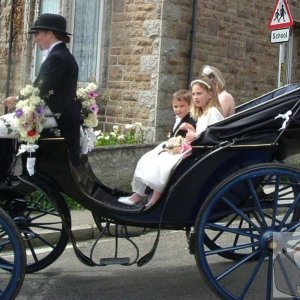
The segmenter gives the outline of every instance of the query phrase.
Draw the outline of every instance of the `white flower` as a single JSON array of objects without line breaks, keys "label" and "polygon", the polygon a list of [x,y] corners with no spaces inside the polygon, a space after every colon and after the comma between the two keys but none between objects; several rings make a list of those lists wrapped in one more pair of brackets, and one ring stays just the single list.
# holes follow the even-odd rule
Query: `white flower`
[{"label": "white flower", "polygon": [[16,119],[16,123],[18,128],[19,138],[22,141],[32,144],[38,140],[43,129],[44,111],[44,107],[45,103],[39,96],[39,90],[33,86],[27,85],[19,92],[24,99],[19,100],[16,105],[15,115]]},{"label": "white flower", "polygon": [[171,149],[176,148],[181,146],[183,141],[184,140],[182,136],[176,136],[178,137],[173,137],[168,140],[165,144],[165,146],[167,149]]},{"label": "white flower", "polygon": [[133,124],[136,126],[142,128],[143,126],[141,122],[137,122]]},{"label": "white flower", "polygon": [[133,124],[126,124],[125,127],[125,129],[130,130],[135,128],[135,125]]},{"label": "white flower", "polygon": [[117,141],[121,141],[121,142],[125,140],[125,136],[123,135],[119,135],[117,139],[119,140]]}]

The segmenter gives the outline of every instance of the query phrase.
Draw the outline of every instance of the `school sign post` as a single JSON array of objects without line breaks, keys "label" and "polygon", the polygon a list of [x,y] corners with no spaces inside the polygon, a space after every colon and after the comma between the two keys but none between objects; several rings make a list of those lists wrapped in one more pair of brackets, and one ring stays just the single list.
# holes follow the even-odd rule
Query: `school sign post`
[{"label": "school sign post", "polygon": [[288,5],[287,0],[277,0],[276,4],[273,11],[272,18],[270,19],[269,28],[271,31],[271,43],[280,43],[279,56],[278,80],[278,87],[282,86],[284,81],[285,63],[284,59],[285,57],[285,45],[284,43],[289,41],[290,37],[291,27],[293,27],[294,21]]}]

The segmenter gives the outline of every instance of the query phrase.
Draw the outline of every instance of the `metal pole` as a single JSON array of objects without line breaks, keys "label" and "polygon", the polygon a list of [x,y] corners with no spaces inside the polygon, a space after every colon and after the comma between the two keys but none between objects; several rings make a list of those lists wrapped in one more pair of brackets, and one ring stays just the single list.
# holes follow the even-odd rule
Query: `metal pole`
[{"label": "metal pole", "polygon": [[284,85],[285,77],[285,43],[280,43],[279,54],[279,61],[278,78],[278,88],[283,86]]},{"label": "metal pole", "polygon": [[[11,0],[11,11],[9,29],[9,39],[8,54],[8,58],[7,65],[8,63],[7,69],[6,88],[6,97],[8,97],[10,92],[10,88],[11,72],[12,59],[13,43],[13,37],[14,39],[13,32],[13,27],[14,9],[14,0]],[[7,113],[7,108],[5,108],[5,113]]]},{"label": "metal pole", "polygon": [[198,4],[198,0],[193,0],[193,7],[192,22],[191,35],[190,52],[189,63],[188,76],[187,89],[189,89],[193,74],[193,61],[195,42],[196,27],[197,21],[197,14]]}]

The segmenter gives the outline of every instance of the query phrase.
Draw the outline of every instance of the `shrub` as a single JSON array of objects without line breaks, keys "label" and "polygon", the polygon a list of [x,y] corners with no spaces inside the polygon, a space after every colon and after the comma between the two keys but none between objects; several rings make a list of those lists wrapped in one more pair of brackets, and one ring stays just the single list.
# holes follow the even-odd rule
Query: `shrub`
[{"label": "shrub", "polygon": [[143,128],[141,123],[136,123],[132,124],[128,124],[123,127],[116,125],[113,126],[113,130],[107,133],[99,131],[101,132],[98,134],[96,145],[97,146],[113,145],[134,144],[143,143],[144,139]]}]

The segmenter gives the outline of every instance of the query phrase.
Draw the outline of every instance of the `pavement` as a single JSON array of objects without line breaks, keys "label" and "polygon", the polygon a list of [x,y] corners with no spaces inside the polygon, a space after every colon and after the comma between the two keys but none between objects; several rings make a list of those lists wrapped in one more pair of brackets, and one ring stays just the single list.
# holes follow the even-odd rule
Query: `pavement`
[{"label": "pavement", "polygon": [[[99,231],[92,215],[89,210],[83,209],[85,210],[71,210],[72,232],[75,238],[75,241],[82,241],[94,239],[99,237]],[[152,231],[151,229],[147,229],[140,227],[126,226],[127,233],[131,236],[139,236],[144,233]],[[125,232],[123,227],[119,227],[118,234],[120,237],[124,235]],[[111,234],[114,234],[115,230],[115,225],[111,224],[109,228]],[[51,232],[51,239],[56,233],[58,236],[58,232]],[[107,225],[104,222],[103,226]],[[54,239],[55,241],[55,236]]]},{"label": "pavement", "polygon": [[71,210],[72,227],[72,231],[76,240],[76,241],[80,241],[87,240],[95,238],[99,232],[95,223],[92,215],[90,211],[88,210]]}]

